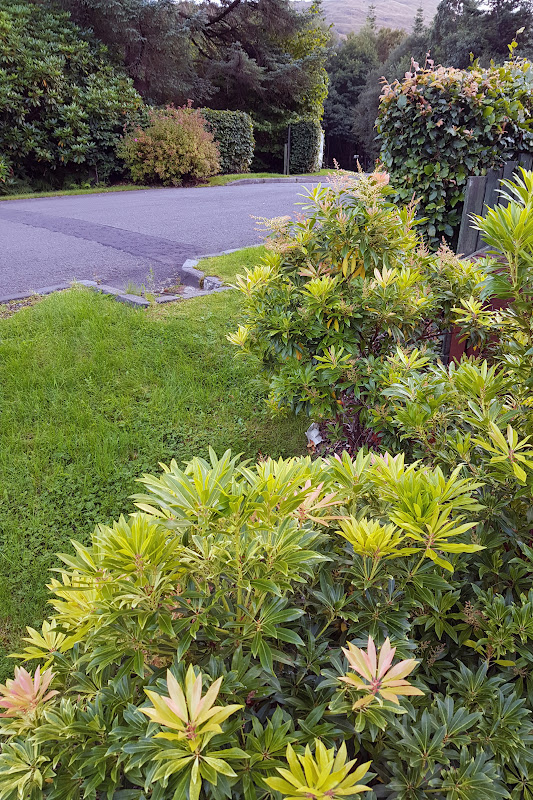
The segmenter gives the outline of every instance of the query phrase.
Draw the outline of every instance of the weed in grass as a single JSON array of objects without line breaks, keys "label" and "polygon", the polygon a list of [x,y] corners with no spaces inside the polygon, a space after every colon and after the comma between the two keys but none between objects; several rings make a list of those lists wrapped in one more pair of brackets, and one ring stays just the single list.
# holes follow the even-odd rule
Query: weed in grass
[{"label": "weed in grass", "polygon": [[125,294],[140,296],[143,294],[142,287],[130,280],[125,285],[124,290]]},{"label": "weed in grass", "polygon": [[18,300],[13,300],[3,304],[0,304],[0,319],[6,319],[14,314],[23,308],[31,307],[41,300],[41,295],[36,294],[29,297]]}]

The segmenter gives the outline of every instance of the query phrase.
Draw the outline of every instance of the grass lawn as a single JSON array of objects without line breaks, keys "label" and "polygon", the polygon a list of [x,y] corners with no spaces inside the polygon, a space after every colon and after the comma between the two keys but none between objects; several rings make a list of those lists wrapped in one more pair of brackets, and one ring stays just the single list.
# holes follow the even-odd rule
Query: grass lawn
[{"label": "grass lawn", "polygon": [[[107,187],[98,187],[86,189],[81,188],[75,189],[5,195],[0,195],[0,201],[39,198],[57,196],[66,196],[142,190],[158,188],[172,188],[170,187],[153,186],[129,184],[119,184],[119,185]],[[208,179],[206,183],[200,186],[218,186],[227,184],[240,179],[269,178],[288,177],[280,173],[243,173],[241,174],[218,175]],[[324,169],[312,174],[319,176],[327,176],[335,170],[328,169]]]},{"label": "grass lawn", "polygon": [[[210,443],[219,454],[228,448],[254,458],[260,453],[278,456],[303,452],[307,419],[270,419],[263,404],[264,386],[258,365],[235,357],[224,335],[236,327],[240,302],[238,293],[229,291],[176,304],[137,310],[85,289],[72,289],[46,298],[0,321],[1,418],[0,435],[0,656],[16,649],[25,625],[39,628],[46,609],[46,584],[50,568],[56,565],[55,552],[70,551],[70,538],[87,538],[96,522],[107,522],[133,509],[128,497],[136,489],[135,478],[147,471],[158,472],[158,462],[175,458],[180,462],[196,454],[206,455]],[[204,262],[202,269],[227,279],[259,257],[257,248]],[[12,671],[13,663],[4,659],[0,674],[2,679]]]},{"label": "grass lawn", "polygon": [[126,184],[120,184],[115,186],[109,186],[89,188],[88,189],[80,188],[64,190],[56,190],[24,193],[4,195],[0,195],[0,201],[41,198],[59,196],[68,196],[90,194],[97,194],[115,192],[119,192],[143,190],[154,188],[163,188],[161,187],[153,187],[144,185]]}]

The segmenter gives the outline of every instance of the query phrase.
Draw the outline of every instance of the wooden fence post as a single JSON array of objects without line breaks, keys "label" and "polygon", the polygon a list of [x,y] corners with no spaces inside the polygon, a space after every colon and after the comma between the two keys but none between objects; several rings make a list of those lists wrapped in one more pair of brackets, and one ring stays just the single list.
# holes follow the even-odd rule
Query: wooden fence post
[{"label": "wooden fence post", "polygon": [[475,251],[478,238],[478,231],[470,226],[470,216],[473,214],[481,215],[483,208],[483,204],[487,180],[486,176],[472,176],[468,178],[457,248],[457,254],[468,255]]}]

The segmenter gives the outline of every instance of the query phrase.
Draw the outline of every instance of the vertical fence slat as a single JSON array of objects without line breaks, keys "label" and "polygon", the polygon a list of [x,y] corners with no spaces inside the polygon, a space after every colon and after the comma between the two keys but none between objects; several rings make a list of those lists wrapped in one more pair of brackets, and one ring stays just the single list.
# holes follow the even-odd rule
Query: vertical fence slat
[{"label": "vertical fence slat", "polygon": [[473,214],[481,215],[483,208],[483,202],[485,194],[486,176],[472,176],[468,178],[457,249],[457,253],[467,256],[475,252],[478,235],[478,231],[472,228],[470,224],[470,215]]},{"label": "vertical fence slat", "polygon": [[505,163],[503,170],[503,179],[511,179],[516,169],[517,169],[518,163],[515,159],[514,161],[509,161]]},{"label": "vertical fence slat", "polygon": [[[497,191],[499,187],[501,179],[503,175],[503,168],[498,169],[493,169],[488,171],[486,177],[485,192],[481,214],[484,217],[488,208],[492,208],[497,204],[499,196]],[[475,247],[472,252],[475,252],[483,247],[484,243],[481,232],[479,230]]]},{"label": "vertical fence slat", "polygon": [[[506,180],[512,179],[514,174],[518,167],[518,160],[514,160],[505,163],[503,170],[503,179]],[[508,200],[500,195],[498,195],[498,199],[497,201],[498,205],[505,207],[508,205]]]},{"label": "vertical fence slat", "polygon": [[528,153],[521,153],[519,157],[519,165],[523,167],[523,168],[527,170],[531,170],[533,163],[533,155]]}]

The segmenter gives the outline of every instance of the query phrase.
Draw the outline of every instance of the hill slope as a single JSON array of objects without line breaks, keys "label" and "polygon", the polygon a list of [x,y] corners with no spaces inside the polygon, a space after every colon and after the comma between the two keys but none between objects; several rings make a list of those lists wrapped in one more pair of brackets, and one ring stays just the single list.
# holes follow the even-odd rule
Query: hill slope
[{"label": "hill slope", "polygon": [[[374,0],[378,27],[403,28],[410,33],[417,9],[420,5],[424,10],[425,24],[430,23],[435,14],[439,0]],[[369,0],[323,0],[323,6],[327,21],[334,26],[336,32],[341,35],[345,35],[350,31],[359,31],[363,26],[368,12]],[[310,5],[305,0],[297,0],[296,6]]]}]

